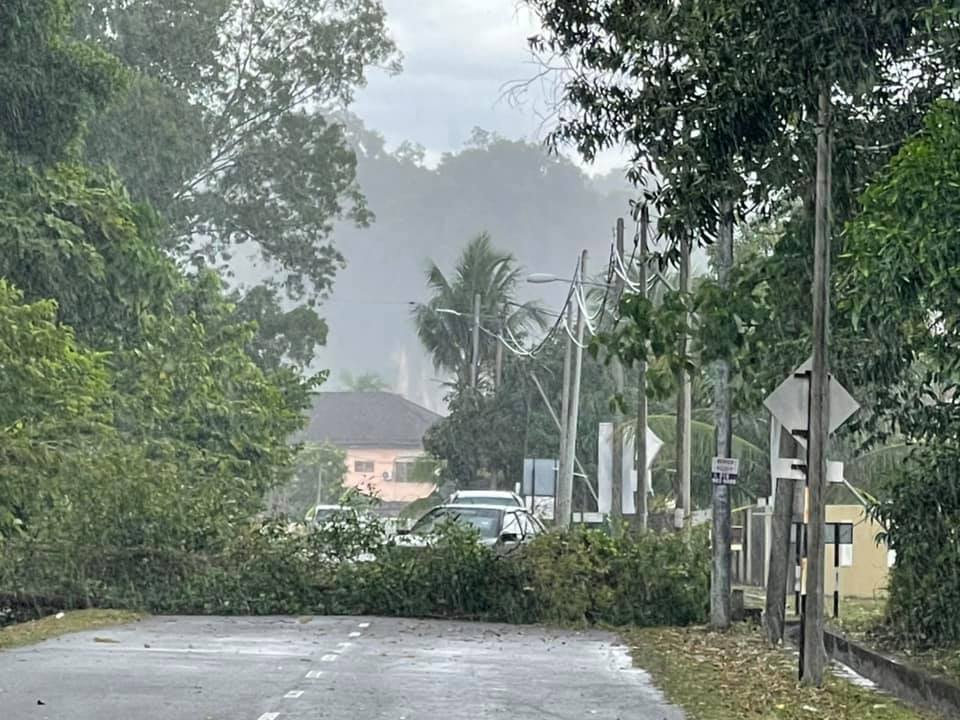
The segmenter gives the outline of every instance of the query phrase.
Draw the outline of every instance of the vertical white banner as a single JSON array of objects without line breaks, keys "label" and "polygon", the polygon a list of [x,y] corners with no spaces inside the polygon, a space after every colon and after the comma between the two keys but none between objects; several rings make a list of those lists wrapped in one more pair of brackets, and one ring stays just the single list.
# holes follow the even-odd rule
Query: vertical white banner
[{"label": "vertical white banner", "polygon": [[[607,514],[611,511],[612,501],[612,466],[613,444],[613,423],[600,423],[599,428],[598,455],[598,508],[601,513]],[[622,508],[625,515],[632,515],[636,513],[635,495],[638,481],[635,466],[634,446],[632,437],[627,437],[623,445],[623,466]]]}]

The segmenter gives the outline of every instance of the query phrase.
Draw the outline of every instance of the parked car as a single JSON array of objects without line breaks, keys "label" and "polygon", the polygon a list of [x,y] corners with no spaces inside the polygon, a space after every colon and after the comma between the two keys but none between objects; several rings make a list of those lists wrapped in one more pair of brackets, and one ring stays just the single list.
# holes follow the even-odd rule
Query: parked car
[{"label": "parked car", "polygon": [[423,547],[431,544],[436,533],[445,523],[457,523],[471,527],[478,532],[483,545],[499,550],[515,548],[545,531],[544,525],[525,508],[501,505],[477,504],[446,504],[432,509],[424,515],[407,531],[401,531],[394,539],[395,544],[406,547]]},{"label": "parked car", "polygon": [[464,490],[453,493],[448,501],[449,505],[481,505],[515,507],[526,507],[523,499],[515,493],[504,491],[483,490],[475,491]]},{"label": "parked car", "polygon": [[306,514],[305,518],[306,524],[312,524],[319,527],[331,522],[339,518],[351,518],[360,519],[360,514],[356,508],[346,506],[327,504],[319,504],[309,509]]}]

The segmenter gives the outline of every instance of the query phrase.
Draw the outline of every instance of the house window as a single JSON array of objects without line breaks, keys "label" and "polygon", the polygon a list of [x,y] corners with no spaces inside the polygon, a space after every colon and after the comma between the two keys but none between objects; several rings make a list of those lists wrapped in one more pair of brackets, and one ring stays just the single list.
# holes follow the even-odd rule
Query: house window
[{"label": "house window", "polygon": [[375,472],[375,465],[374,461],[359,460],[355,460],[354,465],[354,471],[358,473],[365,473],[369,474]]},{"label": "house window", "polygon": [[[829,562],[838,561],[839,567],[851,567],[853,563],[853,523],[826,523],[825,545],[835,546],[835,550],[828,552],[828,558],[832,558]],[[836,546],[839,541],[839,547]]]},{"label": "house window", "polygon": [[407,482],[414,481],[413,473],[415,465],[415,461],[401,461],[399,460],[395,462],[394,473],[394,479],[399,482]]},{"label": "house window", "polygon": [[[850,567],[853,563],[853,523],[825,523],[824,544],[827,550],[827,562],[831,567],[834,560],[834,549],[839,533],[839,563],[841,567]],[[801,542],[803,557],[807,557],[807,536],[806,527],[795,523],[791,538],[791,558],[795,558],[797,540]]]},{"label": "house window", "polygon": [[825,544],[833,544],[837,542],[837,534],[839,531],[839,543],[842,545],[849,545],[853,543],[853,523],[827,523],[826,527]]}]

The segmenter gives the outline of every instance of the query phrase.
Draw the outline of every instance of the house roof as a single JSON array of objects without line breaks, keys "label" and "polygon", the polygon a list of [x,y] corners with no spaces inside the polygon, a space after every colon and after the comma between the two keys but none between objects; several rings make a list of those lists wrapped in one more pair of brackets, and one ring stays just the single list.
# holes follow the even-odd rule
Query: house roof
[{"label": "house roof", "polygon": [[320,392],[315,395],[309,414],[308,424],[296,440],[303,442],[328,442],[344,448],[377,448],[422,449],[422,440],[427,429],[440,420],[441,416],[396,394],[385,392]]}]

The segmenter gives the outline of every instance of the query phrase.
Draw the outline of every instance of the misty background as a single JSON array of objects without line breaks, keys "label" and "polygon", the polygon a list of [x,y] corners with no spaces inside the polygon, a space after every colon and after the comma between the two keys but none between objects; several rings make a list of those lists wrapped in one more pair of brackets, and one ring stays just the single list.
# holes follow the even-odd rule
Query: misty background
[{"label": "misty background", "polygon": [[[344,389],[345,377],[376,373],[391,390],[436,411],[443,412],[444,383],[416,337],[411,304],[426,300],[425,270],[431,260],[447,273],[469,239],[488,231],[496,248],[511,252],[526,271],[571,277],[580,251],[589,250],[588,271],[599,274],[606,268],[617,216],[628,219],[628,252],[633,235],[629,202],[637,193],[624,178],[625,154],[612,150],[587,167],[573,152],[551,155],[543,145],[555,106],[551,78],[529,82],[539,71],[527,48],[527,38],[537,30],[533,19],[512,0],[467,0],[453,4],[443,0],[386,0],[389,28],[404,56],[401,74],[372,69],[367,86],[359,91],[352,106],[338,115],[357,154],[357,179],[375,219],[367,228],[340,222],[332,239],[346,261],[320,311],[330,327],[326,345],[318,351],[313,369],[331,371],[323,390]],[[521,300],[539,299],[550,309],[563,305],[564,284],[524,285]],[[252,262],[235,269],[239,284],[256,284],[270,270]]]}]

